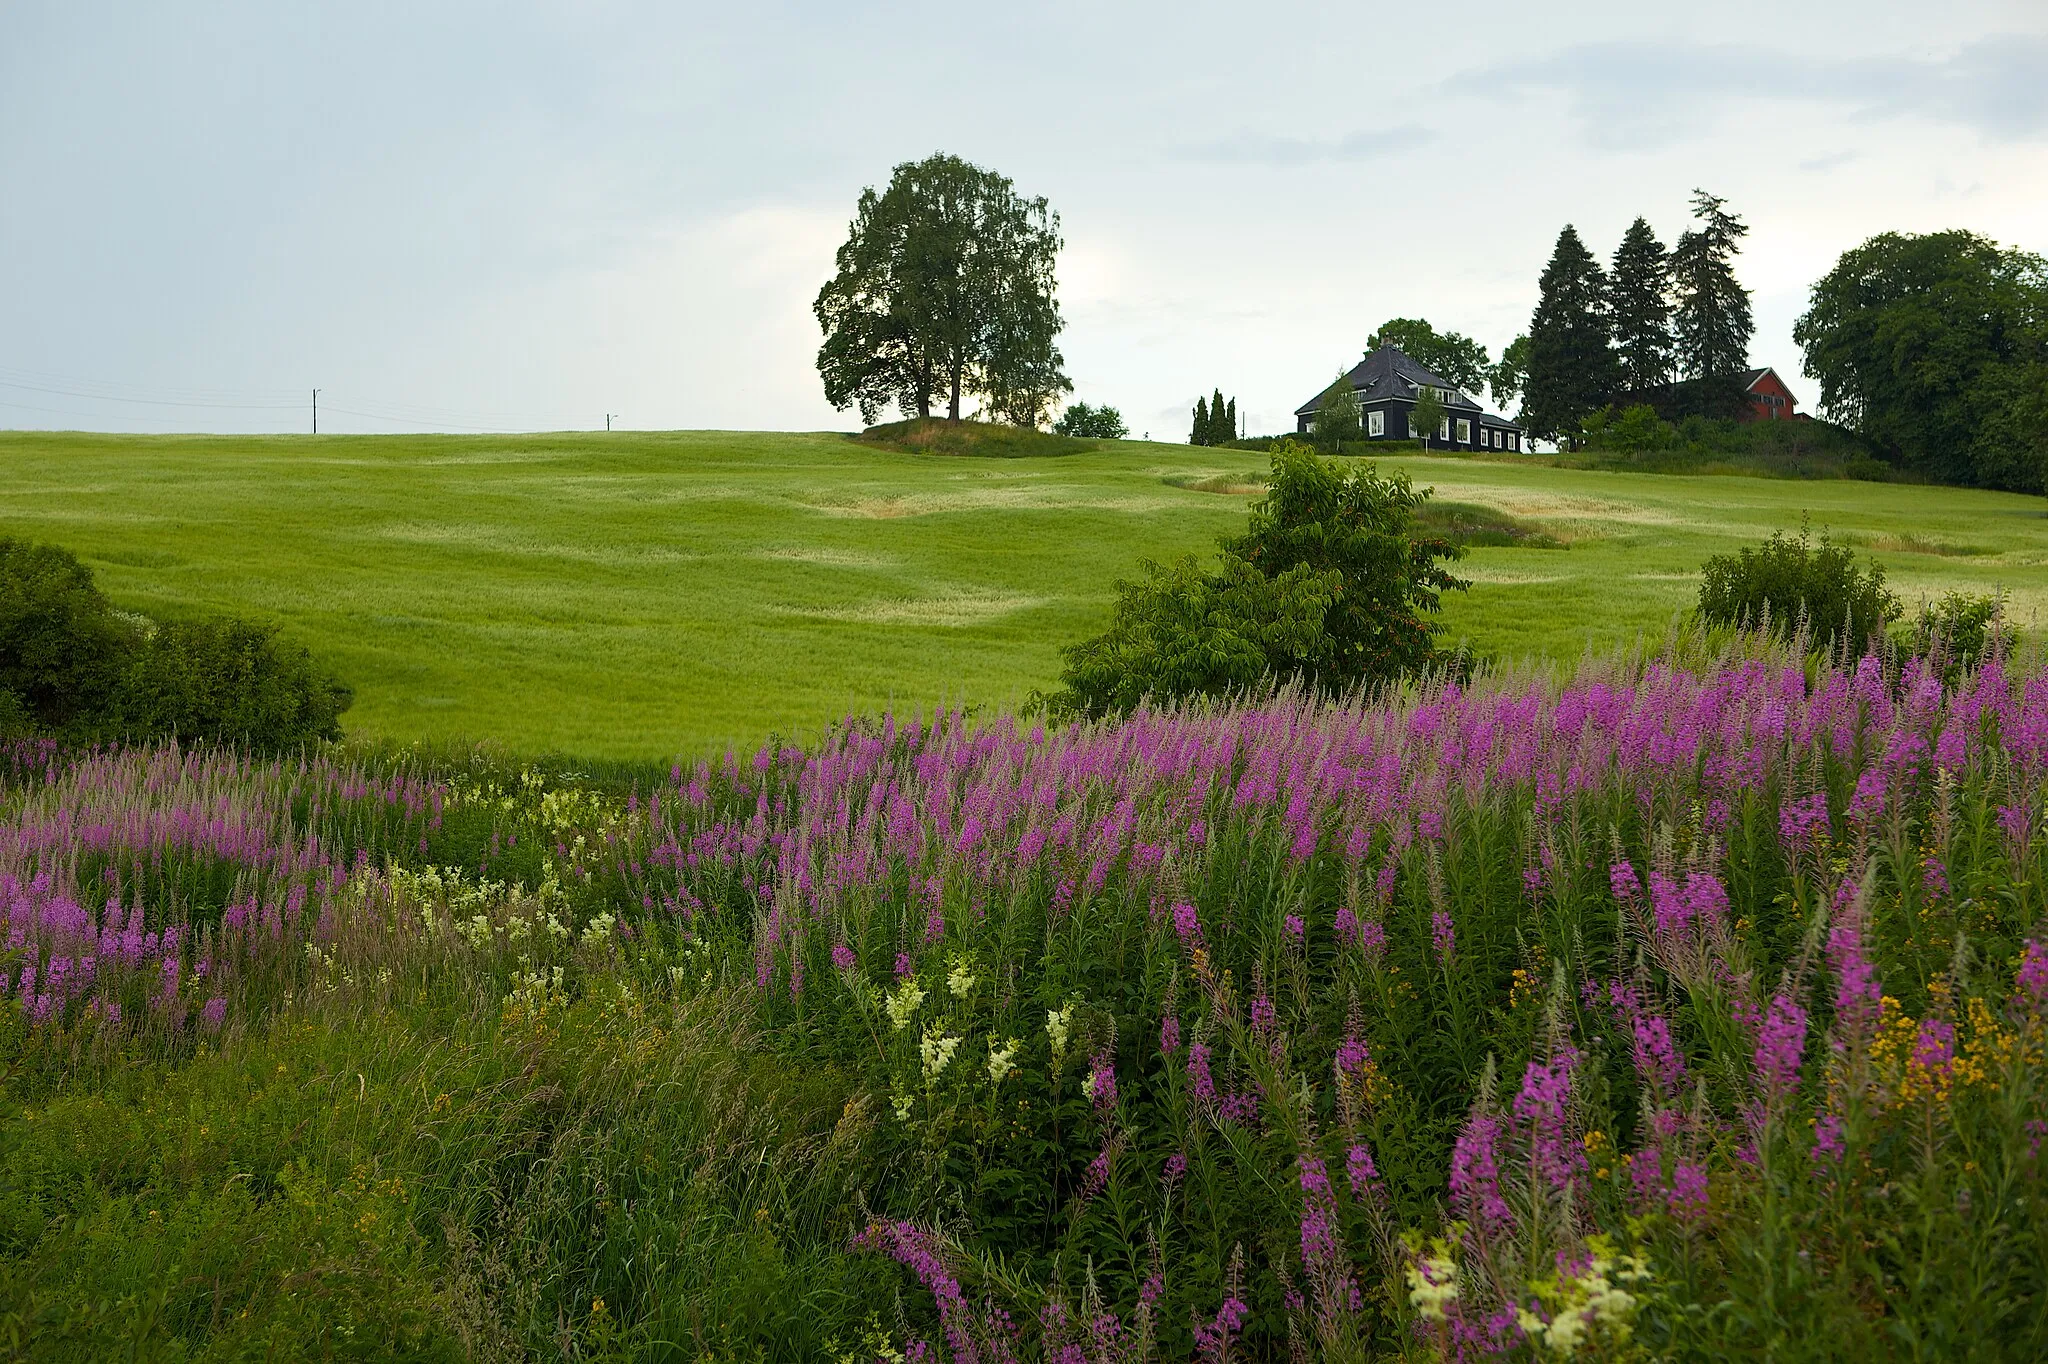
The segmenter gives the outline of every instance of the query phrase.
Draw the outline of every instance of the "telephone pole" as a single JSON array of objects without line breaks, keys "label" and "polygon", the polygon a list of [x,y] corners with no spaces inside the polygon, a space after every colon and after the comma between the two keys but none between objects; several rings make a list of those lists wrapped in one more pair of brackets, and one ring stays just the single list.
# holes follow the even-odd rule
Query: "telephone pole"
[{"label": "telephone pole", "polygon": [[606,413],[606,431],[609,432],[612,430],[612,423],[617,414]]},{"label": "telephone pole", "polygon": [[318,435],[318,414],[317,401],[319,390],[315,387],[312,391],[312,434]]}]

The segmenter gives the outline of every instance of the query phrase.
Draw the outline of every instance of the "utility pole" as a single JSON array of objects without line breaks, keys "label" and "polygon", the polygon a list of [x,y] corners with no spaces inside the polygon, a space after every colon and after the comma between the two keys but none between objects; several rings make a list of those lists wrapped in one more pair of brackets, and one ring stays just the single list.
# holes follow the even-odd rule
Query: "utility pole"
[{"label": "utility pole", "polygon": [[312,391],[312,434],[318,435],[318,414],[317,401],[319,390],[315,387]]},{"label": "utility pole", "polygon": [[609,432],[612,430],[612,422],[617,414],[606,413],[606,431]]}]

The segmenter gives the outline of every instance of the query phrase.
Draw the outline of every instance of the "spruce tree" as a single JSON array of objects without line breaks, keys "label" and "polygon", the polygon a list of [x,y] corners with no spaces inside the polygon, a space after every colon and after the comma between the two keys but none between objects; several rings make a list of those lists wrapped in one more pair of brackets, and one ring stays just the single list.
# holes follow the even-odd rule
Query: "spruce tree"
[{"label": "spruce tree", "polygon": [[1234,437],[1234,432],[1230,430],[1225,400],[1219,388],[1214,391],[1209,407],[1210,417],[1209,439],[1206,443],[1212,446],[1222,445]]},{"label": "spruce tree", "polygon": [[1639,391],[1657,388],[1670,382],[1671,358],[1669,253],[1640,215],[1627,230],[1614,256],[1608,291],[1609,308],[1622,388]]},{"label": "spruce tree", "polygon": [[1208,403],[1206,399],[1198,396],[1193,412],[1193,419],[1189,444],[1196,446],[1206,446],[1212,443],[1210,438],[1211,428]]},{"label": "spruce tree", "polygon": [[1683,373],[1690,378],[1710,380],[1732,376],[1748,368],[1748,348],[1754,329],[1749,292],[1734,278],[1733,261],[1747,228],[1740,219],[1724,211],[1725,200],[1696,189],[1692,204],[1702,226],[1681,235],[1671,254],[1671,270],[1677,301],[1674,323],[1677,357]]},{"label": "spruce tree", "polygon": [[1224,434],[1224,444],[1239,437],[1236,402],[1233,396],[1228,402],[1226,417],[1223,424]]},{"label": "spruce tree", "polygon": [[1617,386],[1618,367],[1611,345],[1604,272],[1571,225],[1564,227],[1540,281],[1539,301],[1530,326],[1530,352],[1524,415],[1534,432],[1553,439],[1577,429],[1582,418],[1606,404]]}]

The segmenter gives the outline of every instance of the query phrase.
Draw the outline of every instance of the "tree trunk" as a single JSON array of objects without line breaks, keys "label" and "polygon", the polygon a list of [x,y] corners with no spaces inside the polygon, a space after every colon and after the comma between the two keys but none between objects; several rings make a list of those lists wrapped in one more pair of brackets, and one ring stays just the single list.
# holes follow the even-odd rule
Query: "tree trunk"
[{"label": "tree trunk", "polygon": [[961,377],[962,366],[960,360],[956,357],[952,366],[950,388],[949,419],[957,421],[960,417]]}]

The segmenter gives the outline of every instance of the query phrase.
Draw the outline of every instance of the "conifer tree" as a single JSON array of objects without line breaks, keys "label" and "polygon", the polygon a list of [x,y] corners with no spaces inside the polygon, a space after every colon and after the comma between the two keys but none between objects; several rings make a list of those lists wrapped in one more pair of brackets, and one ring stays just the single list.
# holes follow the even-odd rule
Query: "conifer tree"
[{"label": "conifer tree", "polygon": [[1224,444],[1239,437],[1236,402],[1233,396],[1228,402],[1226,415],[1223,426]]},{"label": "conifer tree", "polygon": [[1541,277],[1539,299],[1530,327],[1530,350],[1524,416],[1534,432],[1554,439],[1577,429],[1582,418],[1606,404],[1617,386],[1618,366],[1611,345],[1605,274],[1570,224],[1559,235],[1552,257]]},{"label": "conifer tree", "polygon": [[1678,364],[1687,378],[1714,379],[1735,375],[1748,367],[1748,349],[1754,328],[1749,292],[1741,287],[1734,274],[1733,261],[1748,227],[1737,217],[1724,211],[1725,200],[1695,189],[1692,205],[1702,225],[1681,235],[1671,254],[1671,271],[1677,300],[1674,327]]},{"label": "conifer tree", "polygon": [[1222,445],[1234,436],[1234,432],[1230,430],[1225,400],[1218,387],[1214,392],[1209,407],[1210,417],[1209,438],[1205,443],[1212,446]]},{"label": "conifer tree", "polygon": [[1189,444],[1196,446],[1206,446],[1211,444],[1211,424],[1207,399],[1198,396],[1193,412],[1193,418]]},{"label": "conifer tree", "polygon": [[1642,391],[1670,383],[1671,358],[1669,253],[1640,215],[1627,230],[1614,256],[1608,289],[1608,299],[1621,388]]}]

